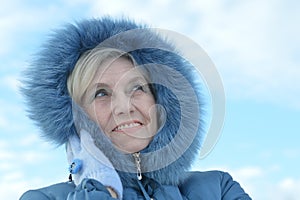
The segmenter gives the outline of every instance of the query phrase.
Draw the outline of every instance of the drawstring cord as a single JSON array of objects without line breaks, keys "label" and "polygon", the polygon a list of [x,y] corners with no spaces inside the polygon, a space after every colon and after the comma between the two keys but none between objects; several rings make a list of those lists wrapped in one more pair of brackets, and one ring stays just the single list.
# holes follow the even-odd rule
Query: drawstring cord
[{"label": "drawstring cord", "polygon": [[140,188],[143,194],[146,199],[147,200],[153,200],[155,199],[151,198],[143,186],[140,181],[137,181]]}]

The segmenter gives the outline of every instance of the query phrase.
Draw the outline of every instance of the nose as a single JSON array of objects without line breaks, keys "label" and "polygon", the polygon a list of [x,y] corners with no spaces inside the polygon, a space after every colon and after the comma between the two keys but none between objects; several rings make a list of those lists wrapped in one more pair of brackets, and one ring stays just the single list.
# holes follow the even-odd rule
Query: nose
[{"label": "nose", "polygon": [[111,105],[112,107],[112,111],[115,116],[122,115],[129,115],[133,113],[135,109],[133,103],[132,105],[131,97],[127,95],[124,93],[119,93],[114,95],[113,96]]}]

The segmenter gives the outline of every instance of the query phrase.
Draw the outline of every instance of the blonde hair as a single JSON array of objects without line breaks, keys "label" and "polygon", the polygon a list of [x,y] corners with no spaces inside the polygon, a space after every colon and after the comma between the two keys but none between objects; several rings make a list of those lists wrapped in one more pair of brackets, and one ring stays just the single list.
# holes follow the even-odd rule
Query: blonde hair
[{"label": "blonde hair", "polygon": [[79,105],[83,106],[83,99],[88,89],[94,78],[97,73],[97,71],[101,65],[105,62],[109,60],[114,60],[118,58],[123,57],[127,58],[135,64],[133,57],[126,53],[117,49],[107,48],[99,48],[97,47],[84,53],[79,59],[76,64],[72,73],[68,78],[67,83],[68,91],[73,100]]}]

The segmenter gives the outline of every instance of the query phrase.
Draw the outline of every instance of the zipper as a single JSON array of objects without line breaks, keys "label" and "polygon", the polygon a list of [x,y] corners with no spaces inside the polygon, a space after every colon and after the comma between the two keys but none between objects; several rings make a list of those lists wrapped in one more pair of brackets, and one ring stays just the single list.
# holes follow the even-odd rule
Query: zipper
[{"label": "zipper", "polygon": [[141,152],[137,152],[132,154],[134,158],[137,170],[137,174],[138,184],[144,196],[147,200],[155,200],[154,198],[150,198],[150,196],[149,195],[140,181],[142,180],[141,162],[140,153]]},{"label": "zipper", "polygon": [[142,180],[141,163],[140,165],[141,161],[140,156],[140,152],[136,152],[138,153],[134,153],[133,156],[134,157],[137,170],[137,178],[138,180]]}]

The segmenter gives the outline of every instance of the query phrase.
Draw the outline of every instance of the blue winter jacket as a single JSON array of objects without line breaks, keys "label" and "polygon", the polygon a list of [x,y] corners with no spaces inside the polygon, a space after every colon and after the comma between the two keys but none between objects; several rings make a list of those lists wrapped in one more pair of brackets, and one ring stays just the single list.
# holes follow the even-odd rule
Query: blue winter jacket
[{"label": "blue winter jacket", "polygon": [[[68,24],[64,28],[56,30],[42,47],[41,51],[37,53],[32,64],[26,71],[22,90],[28,106],[29,117],[34,120],[40,128],[44,138],[61,145],[66,144],[71,136],[76,135],[78,129],[85,129],[94,137],[96,145],[110,161],[120,177],[123,188],[123,199],[135,200],[140,199],[166,199],[170,200],[201,199],[209,200],[216,199],[250,199],[237,182],[233,181],[230,174],[218,171],[204,172],[188,172],[197,156],[205,139],[208,125],[206,114],[208,104],[204,92],[201,77],[191,62],[185,59],[171,41],[151,29],[126,19],[115,20],[109,17],[98,19],[84,20],[74,24]],[[133,157],[119,152],[97,125],[78,109],[74,109],[75,105],[70,96],[67,87],[67,80],[80,56],[96,47],[101,48],[113,48],[125,52],[133,57],[136,64],[146,71],[150,80],[151,90],[158,106],[159,130],[147,147],[140,152],[140,170],[143,178],[139,181],[136,176],[137,166]],[[24,200],[44,200],[103,199],[112,199],[104,186],[98,180],[86,179],[76,186],[72,182],[62,183],[36,190],[26,192],[20,199]]]},{"label": "blue winter jacket", "polygon": [[[184,182],[177,186],[167,185],[162,185],[152,180],[147,179],[136,184],[136,188],[124,188],[124,200],[148,200],[152,199],[163,200],[235,200],[247,200],[251,199],[244,191],[238,183],[234,181],[228,173],[217,171],[210,171],[206,172],[190,172],[187,179]],[[86,179],[81,184],[76,187],[73,182],[69,182],[61,183],[37,190],[31,190],[25,193],[20,200],[80,200],[78,199],[94,200],[98,199],[105,200],[113,199],[103,185],[95,180],[91,179]]]}]

